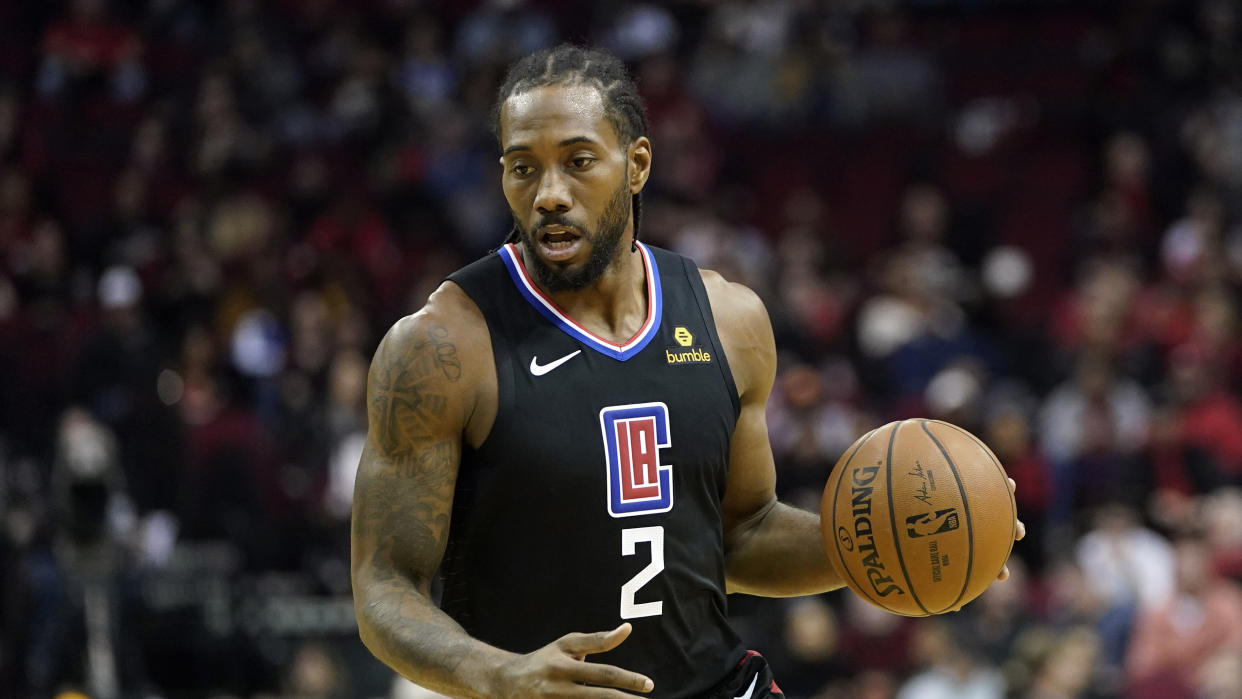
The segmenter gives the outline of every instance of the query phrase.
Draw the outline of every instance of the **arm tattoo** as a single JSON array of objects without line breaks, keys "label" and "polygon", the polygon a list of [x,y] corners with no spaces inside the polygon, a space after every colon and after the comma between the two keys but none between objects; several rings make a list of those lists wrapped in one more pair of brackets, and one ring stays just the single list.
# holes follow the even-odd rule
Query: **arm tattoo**
[{"label": "arm tattoo", "polygon": [[446,543],[452,498],[460,452],[459,435],[445,439],[445,421],[449,418],[450,398],[461,375],[461,364],[447,329],[434,324],[417,343],[387,343],[376,358],[371,378],[370,397],[371,440],[363,457],[363,464],[377,466],[359,486],[360,502],[356,523],[359,535],[367,538],[394,563],[406,563],[400,567],[428,578]]},{"label": "arm tattoo", "polygon": [[[393,658],[407,658],[412,650],[433,655],[423,657],[424,667],[435,669],[435,674],[447,681],[467,657],[469,644],[433,619],[440,613],[430,598],[430,579],[447,542],[455,472],[460,448],[457,441],[440,441],[420,448],[417,454],[392,460],[395,468],[383,477],[372,477],[360,482],[360,496],[367,504],[356,511],[356,536],[372,541],[384,563],[370,566],[365,586],[367,616],[378,633],[374,638]],[[376,457],[370,453],[364,453],[363,462]]]},{"label": "arm tattoo", "polygon": [[[393,460],[394,470],[389,477],[373,477],[364,481],[360,495],[367,504],[359,509],[356,523],[359,535],[374,541],[378,550],[387,552],[394,562],[407,561],[418,567],[434,565],[447,541],[458,449],[453,442],[444,441],[420,447],[418,453]],[[385,581],[395,581],[397,570],[382,570]],[[372,454],[364,454],[364,459],[372,458]]]},{"label": "arm tattoo", "polygon": [[461,365],[456,353],[455,345],[447,341],[448,331],[442,326],[432,326],[428,331],[429,343],[434,346],[436,363],[445,377],[451,381],[455,382],[461,377]]},{"label": "arm tattoo", "polygon": [[442,378],[454,383],[460,379],[462,370],[455,345],[447,340],[448,330],[441,326],[432,326],[427,333],[427,339],[414,345],[404,357],[380,357],[371,397],[372,419],[376,421],[380,450],[387,456],[407,455],[412,447],[428,434],[435,420],[444,418],[448,405]]},{"label": "arm tattoo", "polygon": [[360,624],[368,628],[369,643],[377,643],[390,663],[407,668],[420,668],[425,679],[452,687],[453,674],[469,654],[472,642],[457,625],[436,608],[430,597],[430,582],[447,546],[453,497],[461,452],[461,390],[462,364],[447,327],[431,325],[386,337],[373,363],[368,384],[369,435],[359,468],[354,513],[354,541],[366,561],[355,580]]}]

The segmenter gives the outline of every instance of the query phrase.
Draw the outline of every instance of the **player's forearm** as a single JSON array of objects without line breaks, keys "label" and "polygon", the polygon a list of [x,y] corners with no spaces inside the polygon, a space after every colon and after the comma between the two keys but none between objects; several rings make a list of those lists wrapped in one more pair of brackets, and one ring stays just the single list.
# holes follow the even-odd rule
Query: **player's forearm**
[{"label": "player's forearm", "polygon": [[438,608],[408,580],[395,576],[388,580],[372,582],[356,587],[355,605],[362,641],[373,654],[400,674],[423,687],[453,697],[494,697],[493,679],[499,668],[514,658],[513,654],[486,644],[472,637],[458,624]]},{"label": "player's forearm", "polygon": [[771,597],[787,597],[818,593],[838,588],[844,584],[840,576],[828,560],[822,540],[819,516],[781,503],[777,504],[753,522],[741,526],[726,539],[726,575],[728,591]]}]

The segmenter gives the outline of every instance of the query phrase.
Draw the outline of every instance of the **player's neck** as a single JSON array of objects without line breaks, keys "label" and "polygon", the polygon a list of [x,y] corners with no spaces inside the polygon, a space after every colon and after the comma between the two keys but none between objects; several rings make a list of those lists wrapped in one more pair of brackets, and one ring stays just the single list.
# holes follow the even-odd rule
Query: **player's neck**
[{"label": "player's neck", "polygon": [[554,303],[577,322],[595,334],[619,344],[626,342],[636,334],[646,320],[648,308],[646,274],[642,253],[633,249],[629,243],[630,235],[626,235],[616,257],[596,283],[584,289],[552,292],[541,288]]}]

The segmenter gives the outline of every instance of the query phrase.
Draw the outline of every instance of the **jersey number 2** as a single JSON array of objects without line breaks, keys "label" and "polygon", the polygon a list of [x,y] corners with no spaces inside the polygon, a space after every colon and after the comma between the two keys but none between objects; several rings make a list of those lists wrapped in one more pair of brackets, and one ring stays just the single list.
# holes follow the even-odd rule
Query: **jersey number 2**
[{"label": "jersey number 2", "polygon": [[653,579],[664,567],[664,530],[662,526],[622,529],[622,556],[628,556],[636,554],[636,545],[640,542],[650,543],[651,562],[621,587],[620,608],[621,619],[630,619],[662,615],[662,601],[643,602],[639,603],[634,600],[638,590]]}]

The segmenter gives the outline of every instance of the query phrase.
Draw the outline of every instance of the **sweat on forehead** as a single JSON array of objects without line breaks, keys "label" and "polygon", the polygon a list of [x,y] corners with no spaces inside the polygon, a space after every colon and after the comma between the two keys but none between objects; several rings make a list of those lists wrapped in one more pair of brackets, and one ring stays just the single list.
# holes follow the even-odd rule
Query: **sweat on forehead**
[{"label": "sweat on forehead", "polygon": [[605,140],[610,145],[621,144],[616,123],[609,118],[603,98],[596,89],[588,85],[544,86],[513,94],[503,104],[500,115],[501,146],[507,148],[513,141],[529,139],[534,132],[547,132],[553,135],[587,136],[595,140]]}]

